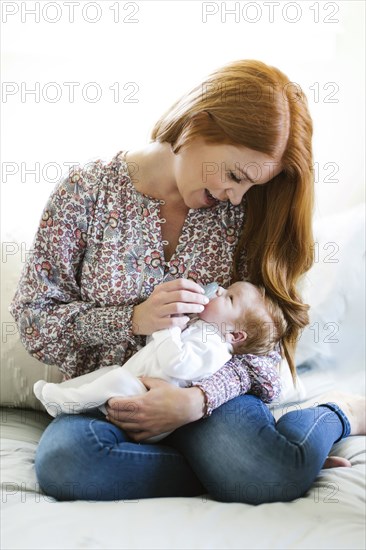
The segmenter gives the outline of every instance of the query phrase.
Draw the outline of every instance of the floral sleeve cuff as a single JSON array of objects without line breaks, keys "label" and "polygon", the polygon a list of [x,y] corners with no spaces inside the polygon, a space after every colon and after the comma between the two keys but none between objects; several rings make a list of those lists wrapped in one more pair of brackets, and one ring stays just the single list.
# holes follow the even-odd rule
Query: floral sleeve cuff
[{"label": "floral sleeve cuff", "polygon": [[[230,362],[215,374],[207,378],[195,382],[191,385],[200,387],[205,397],[205,413],[203,418],[209,417],[217,407],[240,394],[242,390],[242,382],[239,374]],[[247,386],[248,378],[246,376],[245,381],[245,391],[247,391]]]},{"label": "floral sleeve cuff", "polygon": [[276,350],[265,356],[244,355],[246,356],[235,356],[213,375],[195,382],[191,385],[200,387],[205,396],[206,408],[204,418],[210,416],[214,410],[231,399],[249,392],[259,396],[269,403],[277,395],[280,390],[279,378],[276,367],[281,358],[280,354]]},{"label": "floral sleeve cuff", "polygon": [[118,344],[123,340],[127,340],[132,344],[136,344],[136,340],[133,331],[132,323],[133,305],[119,307],[96,307],[78,317],[75,326],[75,332],[74,337],[75,341],[82,345],[93,346],[108,346]]}]

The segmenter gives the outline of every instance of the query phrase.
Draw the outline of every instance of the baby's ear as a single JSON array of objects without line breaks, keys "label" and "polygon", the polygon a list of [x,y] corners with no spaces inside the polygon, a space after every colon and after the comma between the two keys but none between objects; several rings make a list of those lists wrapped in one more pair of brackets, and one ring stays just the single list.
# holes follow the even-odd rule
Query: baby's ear
[{"label": "baby's ear", "polygon": [[234,331],[227,334],[227,341],[228,341],[233,345],[237,345],[243,343],[247,338],[247,333],[244,331]]}]

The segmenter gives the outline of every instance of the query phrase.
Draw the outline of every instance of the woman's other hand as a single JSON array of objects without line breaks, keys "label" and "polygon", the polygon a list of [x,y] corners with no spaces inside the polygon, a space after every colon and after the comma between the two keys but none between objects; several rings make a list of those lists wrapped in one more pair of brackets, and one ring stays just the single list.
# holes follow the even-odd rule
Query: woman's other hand
[{"label": "woman's other hand", "polygon": [[147,300],[134,307],[134,312],[132,318],[133,334],[150,335],[156,331],[177,326],[184,329],[189,320],[188,315],[201,312],[208,301],[201,286],[189,279],[180,278],[175,280],[163,283],[157,286]]},{"label": "woman's other hand", "polygon": [[181,388],[174,386],[163,380],[147,377],[140,379],[149,391],[143,395],[128,397],[115,397],[110,399],[106,407],[109,421],[124,430],[133,441],[139,442],[156,435],[174,430],[183,425],[200,419],[204,414],[205,401],[203,392],[198,387],[186,388]]}]

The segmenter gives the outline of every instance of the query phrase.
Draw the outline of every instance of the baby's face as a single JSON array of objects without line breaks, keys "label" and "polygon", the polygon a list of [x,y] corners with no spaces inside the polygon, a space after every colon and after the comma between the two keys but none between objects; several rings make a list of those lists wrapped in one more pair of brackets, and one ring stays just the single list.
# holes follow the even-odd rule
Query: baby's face
[{"label": "baby's face", "polygon": [[204,311],[198,314],[199,318],[207,322],[217,325],[221,333],[228,332],[235,330],[239,330],[238,325],[238,320],[244,316],[245,312],[248,307],[257,303],[259,296],[259,291],[255,286],[247,282],[236,282],[227,289],[219,287],[214,298],[206,305]]}]

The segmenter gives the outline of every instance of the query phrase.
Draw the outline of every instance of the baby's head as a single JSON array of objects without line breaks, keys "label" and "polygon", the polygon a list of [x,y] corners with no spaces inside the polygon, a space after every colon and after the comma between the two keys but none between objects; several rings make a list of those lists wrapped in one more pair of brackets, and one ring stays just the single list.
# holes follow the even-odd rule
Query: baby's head
[{"label": "baby's head", "polygon": [[272,350],[277,342],[282,339],[287,329],[287,324],[282,311],[278,304],[265,293],[264,287],[254,285],[248,282],[236,282],[227,289],[219,287],[214,298],[206,305],[204,311],[199,314],[199,318],[207,322],[215,325],[227,341],[231,343],[235,354],[244,354],[251,353],[261,355],[265,354]]}]

